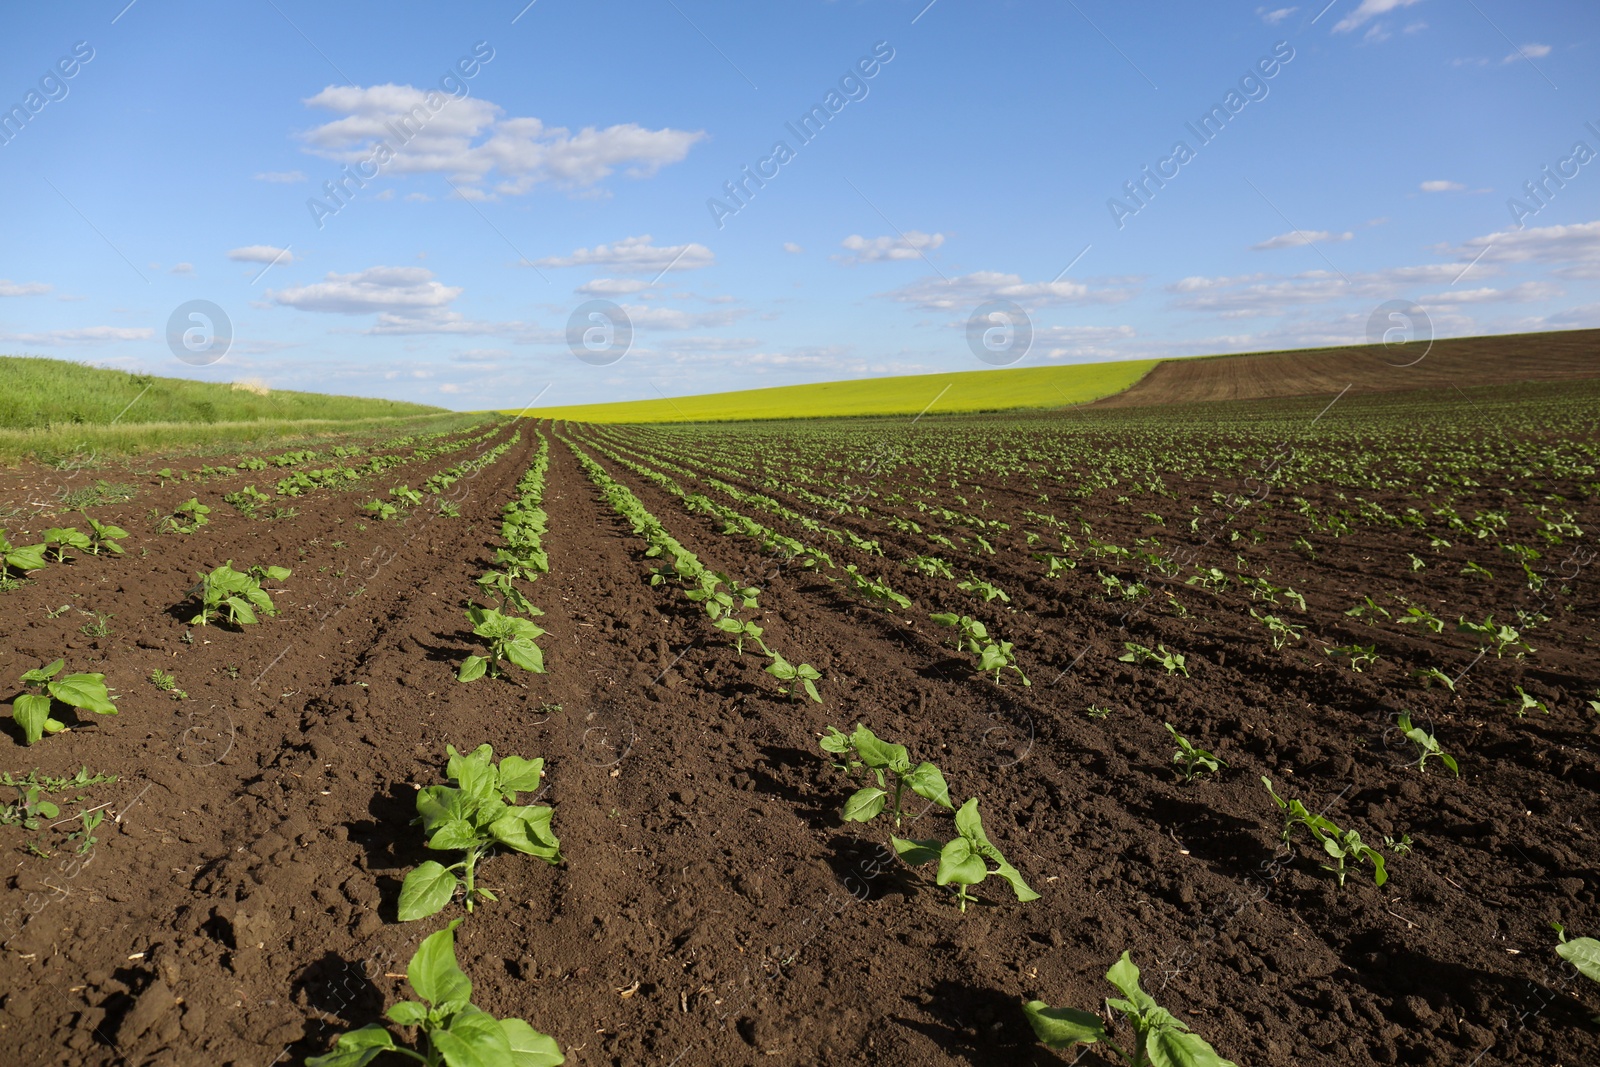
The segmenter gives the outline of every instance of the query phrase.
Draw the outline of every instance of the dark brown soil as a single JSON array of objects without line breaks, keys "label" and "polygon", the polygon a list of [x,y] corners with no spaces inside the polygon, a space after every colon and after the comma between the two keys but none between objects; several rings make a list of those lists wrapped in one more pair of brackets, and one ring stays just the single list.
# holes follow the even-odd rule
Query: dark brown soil
[{"label": "dark brown soil", "polygon": [[1436,340],[1430,345],[1420,341],[1397,347],[1366,346],[1165,360],[1125,391],[1095,402],[1098,407],[1133,407],[1298,396],[1337,394],[1349,386],[1352,393],[1399,392],[1422,389],[1470,388],[1504,383],[1572,380],[1600,376],[1600,329]]},{"label": "dark brown soil", "polygon": [[[564,864],[496,854],[480,870],[497,894],[456,932],[477,1005],[553,1034],[574,1064],[1044,1064],[1073,1062],[1036,1044],[1019,1010],[1028,998],[1092,1009],[1110,990],[1101,975],[1128,948],[1159,999],[1240,1065],[1600,1063],[1594,993],[1561,973],[1545,922],[1600,933],[1599,750],[1581,704],[1595,684],[1593,582],[1580,585],[1575,611],[1540,628],[1537,659],[1487,658],[1471,668],[1487,693],[1519,684],[1558,713],[1513,721],[1503,709],[1408,681],[1417,665],[1471,661],[1472,642],[1344,616],[1361,594],[1400,593],[1479,617],[1485,589],[1442,565],[1415,579],[1390,535],[1366,528],[1322,543],[1313,566],[1272,535],[1248,553],[1308,600],[1306,646],[1272,652],[1242,595],[1140,577],[1189,605],[1188,619],[1104,600],[1091,562],[1052,584],[1020,543],[1032,498],[1024,485],[990,485],[991,516],[1012,522],[1014,549],[971,565],[1014,599],[987,605],[892,563],[927,547],[885,524],[895,507],[839,523],[884,544],[886,559],[825,544],[915,600],[914,611],[884,612],[827,575],[784,566],[594,450],[593,455],[708,565],[759,584],[768,643],[822,671],[825,705],[784,700],[749,649],[742,657],[677,590],[647,584],[655,566],[547,425],[550,574],[531,586],[550,674],[458,685],[454,668],[475,646],[462,611],[498,540],[498,515],[538,444],[530,423],[516,448],[461,486],[461,518],[362,519],[356,493],[314,493],[293,519],[265,524],[220,507],[193,537],[153,534],[142,515],[195,491],[171,486],[95,513],[132,529],[127,556],[53,566],[1,600],[3,679],[64,653],[70,669],[105,671],[122,710],[8,756],[11,772],[112,771],[122,779],[84,792],[116,815],[81,859],[64,832],[0,828],[6,859],[0,949],[0,1044],[25,1064],[295,1064],[394,1003],[415,944],[460,909],[414,924],[394,921],[399,881],[428,854],[410,823],[417,787],[441,782],[445,744],[544,757]],[[861,722],[941,766],[957,798],[980,796],[986,830],[1043,899],[1020,906],[993,880],[965,916],[930,879],[885,857],[885,828],[841,824],[838,808],[853,787],[817,753],[823,727]],[[1301,845],[1283,851],[1259,775],[1373,838],[1408,833],[1418,841],[1381,890],[1360,873],[1341,892]],[[276,618],[242,631],[184,626],[181,606],[196,572],[226,560],[293,565]],[[974,613],[1017,645],[1033,687],[974,678],[927,614],[941,609]],[[1463,758],[1463,779],[1411,770],[1391,717],[1404,705]],[[1185,784],[1171,770],[1167,720],[1231,763],[1221,779]],[[1117,662],[1125,639],[1184,650],[1191,679]],[[1315,654],[1311,644],[1377,643],[1383,661],[1360,675]],[[1107,500],[1095,532],[1122,545],[1157,531]],[[79,610],[48,616],[60,604],[111,615],[112,636],[87,638]],[[390,473],[412,486],[470,451]],[[176,701],[146,681],[153,668],[172,673],[189,698]],[[951,836],[948,817],[929,814],[907,836]],[[1171,507],[1208,504],[1211,486],[1193,485]],[[579,438],[640,447],[633,430]],[[809,513],[800,499],[747,483]]]}]

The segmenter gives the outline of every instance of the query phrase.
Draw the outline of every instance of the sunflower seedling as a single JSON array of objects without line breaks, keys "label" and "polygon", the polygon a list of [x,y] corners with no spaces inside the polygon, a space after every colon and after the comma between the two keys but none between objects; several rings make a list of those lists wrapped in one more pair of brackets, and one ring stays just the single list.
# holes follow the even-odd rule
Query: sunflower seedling
[{"label": "sunflower seedling", "polygon": [[1357,673],[1363,673],[1363,666],[1369,666],[1377,662],[1379,658],[1375,645],[1365,646],[1352,644],[1341,646],[1323,648],[1325,654],[1333,658],[1345,657],[1349,660],[1349,664],[1352,670]]},{"label": "sunflower seedling", "polygon": [[843,758],[835,767],[848,772],[864,766],[876,777],[877,786],[860,789],[846,801],[841,816],[848,822],[868,822],[889,808],[896,828],[900,827],[903,815],[902,801],[907,787],[915,794],[948,810],[954,810],[944,777],[935,765],[924,761],[912,769],[907,749],[903,746],[882,741],[861,723],[848,735],[830,725],[820,744],[823,751]]},{"label": "sunflower seedling", "polygon": [[1054,1008],[1037,999],[1026,1004],[1023,1010],[1038,1039],[1050,1049],[1066,1049],[1076,1044],[1103,1043],[1130,1067],[1237,1067],[1165,1009],[1140,987],[1140,972],[1126,951],[1107,973],[1106,979],[1122,993],[1124,998],[1108,998],[1107,1005],[1121,1014],[1134,1030],[1134,1039],[1128,1052],[1113,1043],[1100,1015],[1070,1008]]},{"label": "sunflower seedling", "polygon": [[1518,698],[1517,700],[1509,699],[1503,702],[1518,706],[1513,707],[1513,713],[1519,718],[1525,717],[1528,711],[1537,710],[1549,715],[1549,709],[1544,703],[1525,692],[1520,686],[1513,686]]},{"label": "sunflower seedling", "polygon": [[1138,663],[1152,663],[1162,666],[1168,674],[1181,673],[1189,678],[1184,655],[1177,653],[1166,651],[1164,644],[1158,644],[1157,650],[1152,650],[1145,646],[1132,642],[1125,642],[1126,653],[1118,658],[1119,662]]},{"label": "sunflower seedling", "polygon": [[503,614],[499,611],[474,607],[466,610],[467,619],[473,624],[473,634],[489,641],[490,648],[487,656],[469,655],[458,670],[458,681],[470,682],[487,675],[497,678],[501,676],[500,664],[503,660],[535,673],[545,673],[541,651],[534,641],[546,631],[530,621]]},{"label": "sunflower seedling", "polygon": [[[1564,925],[1551,921],[1550,926],[1557,932],[1559,942],[1556,948],[1557,954],[1581,973],[1593,981],[1600,982],[1600,941],[1589,937],[1568,939],[1565,934]],[[1600,1022],[1600,1016],[1596,1016],[1593,1021]]]},{"label": "sunflower seedling", "polygon": [[[891,836],[891,841],[897,853],[908,865],[917,866],[937,860],[936,884],[940,886],[956,885],[959,910],[965,912],[968,903],[978,899],[968,892],[968,887],[978,885],[992,874],[1008,881],[1019,903],[1039,899],[1039,894],[1028,887],[1020,874],[988,839],[982,827],[977,798],[970,798],[954,815],[959,836],[941,847],[937,840],[906,840]],[[992,871],[988,865],[989,861],[996,865]]]},{"label": "sunflower seedling", "polygon": [[128,532],[114,525],[103,524],[85,514],[84,518],[90,527],[87,550],[94,555],[98,555],[103,551],[119,555],[123,554],[124,549],[117,541],[128,536]]},{"label": "sunflower seedling", "polygon": [[171,513],[161,518],[158,527],[162,532],[173,532],[183,534],[193,534],[210,521],[207,516],[211,510],[209,506],[200,503],[196,497],[190,499],[176,506]]},{"label": "sunflower seedling", "polygon": [[1414,725],[1409,711],[1401,711],[1397,723],[1404,736],[1418,748],[1419,758],[1416,765],[1419,770],[1426,770],[1426,761],[1430,758],[1437,758],[1458,778],[1459,772],[1457,761],[1442,748],[1432,733]]},{"label": "sunflower seedling", "polygon": [[407,977],[411,988],[422,1000],[401,1000],[384,1013],[391,1022],[402,1027],[417,1027],[420,1033],[417,1051],[398,1043],[388,1027],[374,1023],[340,1035],[330,1053],[306,1059],[307,1067],[365,1067],[385,1052],[395,1052],[434,1067],[442,1063],[454,1067],[494,1064],[509,1067],[555,1067],[565,1062],[557,1041],[516,1018],[498,1019],[471,1003],[472,983],[457,963],[452,935],[462,920],[456,919],[448,927],[425,938],[408,964]]},{"label": "sunflower seedling", "polygon": [[1173,754],[1172,762],[1181,765],[1186,783],[1192,781],[1197,774],[1216,774],[1226,763],[1209,751],[1198,747],[1180,734],[1172,724],[1164,723],[1165,727],[1169,732],[1178,748]]},{"label": "sunflower seedling", "polygon": [[31,745],[47,733],[53,734],[65,729],[65,724],[51,715],[55,702],[99,714],[117,714],[117,709],[106,688],[103,673],[81,673],[55,678],[64,666],[64,659],[59,659],[40,668],[29,670],[20,677],[25,692],[13,700],[13,718],[23,730],[26,744]]},{"label": "sunflower seedling", "polygon": [[[225,619],[228,623],[239,627],[259,623],[258,614],[274,616],[277,610],[270,596],[261,588],[260,581],[254,574],[259,568],[251,568],[243,572],[233,569],[229,560],[208,574],[202,574],[199,589],[202,610],[188,621],[190,625],[208,625],[212,621]],[[284,568],[268,568],[273,573],[280,572],[286,578],[290,572]]]},{"label": "sunflower seedling", "polygon": [[47,529],[43,535],[44,541],[57,563],[65,563],[67,550],[89,551],[93,544],[89,538],[74,527]]},{"label": "sunflower seedling", "polygon": [[1277,795],[1270,780],[1263,776],[1262,780],[1272,798],[1280,808],[1288,812],[1282,837],[1285,843],[1290,841],[1296,827],[1303,826],[1325,853],[1335,861],[1333,867],[1325,864],[1321,868],[1336,874],[1340,888],[1344,886],[1348,872],[1345,861],[1353,860],[1357,869],[1362,861],[1372,864],[1375,885],[1381,887],[1388,880],[1384,857],[1374,849],[1363,843],[1358,832],[1351,830],[1343,830],[1324,815],[1311,813],[1299,799],[1286,801]]},{"label": "sunflower seedling", "polygon": [[6,531],[0,527],[0,578],[10,579],[14,570],[18,576],[28,571],[39,570],[46,568],[45,552],[47,547],[44,543],[30,546],[13,546],[7,538]]},{"label": "sunflower seedling", "polygon": [[49,800],[41,799],[42,786],[36,785],[25,785],[17,784],[18,801],[11,805],[0,805],[0,825],[20,825],[29,830],[37,830],[45,819],[55,819],[59,814],[59,807]]},{"label": "sunflower seedling", "polygon": [[559,842],[550,829],[552,809],[543,805],[516,805],[517,793],[537,791],[543,774],[543,759],[528,760],[509,755],[494,765],[492,747],[486,744],[465,756],[449,745],[446,774],[456,785],[428,787],[418,792],[416,824],[420,823],[428,837],[427,848],[466,852],[463,860],[448,867],[430,859],[405,877],[400,894],[397,917],[405,922],[437,914],[461,890],[469,913],[478,898],[497,900],[491,891],[475,883],[476,863],[496,845],[541,858],[553,866],[561,861]]},{"label": "sunflower seedling", "polygon": [[789,683],[787,687],[780,687],[779,692],[790,697],[791,701],[795,700],[801,687],[812,700],[818,703],[824,703],[814,683],[822,677],[810,664],[791,664],[776,652],[771,652],[773,662],[766,667],[765,671],[781,681]]}]

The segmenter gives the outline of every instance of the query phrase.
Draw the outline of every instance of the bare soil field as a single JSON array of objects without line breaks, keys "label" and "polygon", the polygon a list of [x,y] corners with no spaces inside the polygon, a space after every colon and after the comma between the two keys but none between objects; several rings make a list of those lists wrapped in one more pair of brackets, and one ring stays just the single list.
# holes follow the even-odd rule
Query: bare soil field
[{"label": "bare soil field", "polygon": [[1352,393],[1395,392],[1424,389],[1461,389],[1527,381],[1559,381],[1600,377],[1600,330],[1434,340],[1430,347],[1421,342],[1399,347],[1369,346],[1171,360],[1160,363],[1129,389],[1096,402],[1095,407],[1128,407],[1335,394],[1349,386]]},{"label": "bare soil field", "polygon": [[[273,473],[247,471],[176,482],[134,468],[104,473],[137,493],[89,512],[129,531],[123,556],[78,555],[0,593],[0,673],[8,682],[52,659],[106,675],[120,713],[77,718],[30,748],[5,718],[8,774],[115,774],[116,781],[59,789],[60,825],[0,825],[0,1044],[26,1064],[299,1064],[407,995],[405,967],[420,940],[452,920],[475,1004],[555,1037],[569,1064],[1110,1064],[1038,1044],[1021,1010],[1025,1000],[1096,1010],[1110,963],[1129,950],[1154,997],[1234,1062],[1256,1066],[1600,1062],[1600,990],[1562,966],[1550,921],[1577,937],[1600,934],[1600,784],[1593,530],[1599,523],[1595,384],[1401,396],[1042,416],[654,429],[508,422],[457,436],[474,444],[286,501],[294,515],[250,517],[220,498]],[[442,784],[446,744],[543,759],[561,863],[496,850],[479,867],[498,899],[404,923],[395,914],[402,880],[433,852],[412,822],[420,788]],[[842,820],[844,801],[867,780],[838,771],[818,740],[859,722],[941,768],[955,804],[977,797],[987,833],[1039,899],[988,877],[964,912],[932,872],[897,859],[888,837],[951,838],[950,813],[919,803],[903,828]],[[458,683],[462,660],[484,648],[464,614],[498,555],[505,506],[544,444],[547,573],[520,586],[537,608],[544,670]],[[192,625],[196,574],[226,561],[293,568],[271,591],[281,613],[252,626]],[[596,467],[706,567],[751,590],[760,643],[719,630],[655,532],[619,510]],[[1288,842],[1262,776],[1379,849],[1389,881],[1362,864],[1340,885],[1304,834]],[[364,503],[484,458],[432,500],[380,521]],[[990,676],[935,613],[980,620],[1012,659]],[[762,647],[817,670],[820,702],[783,690]],[[1186,782],[1166,722],[1226,764]],[[207,525],[187,535],[151,523],[192,495],[214,506]],[[1457,778],[1397,729],[1402,709],[1460,763]],[[15,545],[78,516],[40,511],[8,522]],[[25,467],[9,476],[17,503],[58,472]],[[85,845],[78,812],[100,805],[108,816]],[[1132,649],[1183,656],[1175,670]],[[183,698],[148,681],[170,673]]]}]

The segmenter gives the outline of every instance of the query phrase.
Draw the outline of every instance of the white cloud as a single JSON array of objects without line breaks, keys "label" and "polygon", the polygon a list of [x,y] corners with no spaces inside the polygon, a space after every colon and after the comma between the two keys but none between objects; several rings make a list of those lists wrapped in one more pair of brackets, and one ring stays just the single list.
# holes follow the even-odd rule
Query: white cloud
[{"label": "white cloud", "polygon": [[792,242],[784,242],[783,247],[784,251],[791,254],[800,254],[804,252],[804,248],[799,244]]},{"label": "white cloud", "polygon": [[1418,302],[1425,306],[1441,304],[1454,305],[1506,302],[1534,302],[1558,298],[1564,294],[1559,285],[1551,282],[1529,281],[1504,289],[1489,287],[1466,290],[1449,290],[1420,298]]},{"label": "white cloud", "polygon": [[1357,9],[1336,24],[1333,28],[1334,33],[1348,32],[1360,27],[1370,20],[1400,8],[1410,7],[1421,0],[1362,0]]},{"label": "white cloud", "polygon": [[635,328],[670,330],[704,329],[725,326],[743,316],[744,312],[738,309],[733,309],[695,313],[673,308],[642,305],[623,305],[623,309],[628,315]]},{"label": "white cloud", "polygon": [[1353,232],[1335,233],[1327,231],[1303,231],[1297,230],[1272,237],[1267,240],[1251,246],[1251,250],[1264,251],[1307,246],[1317,243],[1334,243],[1348,241],[1354,237]]},{"label": "white cloud", "polygon": [[1132,288],[1109,287],[1095,288],[1073,280],[1031,283],[1023,281],[1018,275],[991,271],[982,271],[947,279],[940,277],[927,277],[879,296],[931,310],[969,310],[991,300],[1008,299],[1024,306],[1039,307],[1056,305],[1117,303],[1134,295]]},{"label": "white cloud", "polygon": [[622,273],[658,274],[667,270],[688,270],[708,267],[716,262],[710,249],[697,243],[675,246],[653,247],[651,234],[639,236],[625,238],[610,245],[601,244],[592,249],[578,248],[569,257],[546,257],[535,262],[538,267],[561,268],[579,266],[598,266]]},{"label": "white cloud", "polygon": [[1381,43],[1389,39],[1392,35],[1387,30],[1387,24],[1380,22],[1375,22],[1363,36],[1363,43]]},{"label": "white cloud", "polygon": [[432,198],[427,194],[419,192],[407,193],[404,199],[407,202],[422,203],[431,202]]},{"label": "white cloud", "polygon": [[289,264],[295,262],[295,258],[288,249],[267,245],[253,245],[232,249],[226,253],[228,259],[239,262],[274,263]]},{"label": "white cloud", "polygon": [[481,364],[501,362],[511,357],[509,350],[496,348],[477,348],[464,350],[455,354],[450,357],[452,361],[457,362]]},{"label": "white cloud", "polygon": [[254,180],[271,183],[287,184],[307,181],[307,176],[299,170],[280,172],[261,172],[254,175]]},{"label": "white cloud", "polygon": [[394,267],[376,266],[351,274],[328,273],[322,282],[279,290],[267,290],[267,297],[281,305],[301,310],[354,315],[376,313],[389,313],[404,316],[443,311],[462,292],[462,288],[445,286],[434,280],[433,272],[421,267]]},{"label": "white cloud", "polygon": [[[379,145],[387,145],[394,158],[380,165],[394,174],[433,173],[449,175],[471,199],[495,194],[520,195],[545,181],[570,190],[592,186],[622,167],[630,177],[643,178],[685,158],[691,147],[708,136],[704,131],[650,130],[632,123],[573,131],[532,118],[504,117],[504,109],[484,99],[456,97],[407,85],[386,84],[368,87],[330,86],[304,102],[342,115],[301,135],[308,152],[346,164],[383,157]],[[499,178],[488,192],[482,187],[498,174]]]},{"label": "white cloud", "polygon": [[170,273],[177,275],[190,275],[194,273],[194,268],[192,264],[187,262],[181,262],[176,264],[170,269]]},{"label": "white cloud", "polygon": [[854,255],[832,257],[841,262],[855,264],[861,263],[918,260],[927,251],[939,248],[944,242],[945,236],[939,233],[927,234],[912,229],[901,236],[884,236],[869,238],[853,234],[843,240],[840,245]]},{"label": "white cloud", "polygon": [[1402,32],[1409,34],[1414,34],[1422,31],[1428,28],[1428,24],[1423,21],[1416,21],[1405,26]]},{"label": "white cloud", "polygon": [[599,278],[580,285],[575,291],[581,294],[599,296],[613,296],[633,294],[650,288],[652,283],[640,280],[603,278]]},{"label": "white cloud", "polygon": [[5,279],[0,279],[0,297],[16,297],[45,294],[51,291],[52,287],[45,283],[32,282],[28,283],[15,283]]},{"label": "white cloud", "polygon": [[1460,273],[1459,265],[1436,264],[1343,275],[1327,270],[1312,270],[1289,276],[1238,276],[1231,278],[1188,278],[1167,287],[1169,292],[1184,294],[1173,301],[1174,308],[1216,314],[1224,318],[1247,318],[1285,314],[1308,305],[1347,299],[1381,300],[1396,297],[1420,285],[1449,285]]},{"label": "white cloud", "polygon": [[1276,25],[1282,22],[1296,11],[1298,7],[1289,7],[1274,9],[1269,9],[1265,7],[1257,7],[1254,12],[1268,25]]},{"label": "white cloud", "polygon": [[1538,228],[1517,231],[1502,231],[1471,239],[1456,247],[1438,246],[1433,250],[1467,261],[1477,260],[1479,270],[1487,263],[1507,263],[1538,262],[1558,265],[1552,273],[1560,277],[1586,279],[1600,278],[1600,221]]},{"label": "white cloud", "polygon": [[133,328],[105,326],[70,328],[31,333],[0,333],[0,341],[29,345],[50,345],[97,344],[126,341],[147,341],[155,338],[155,331],[149,327]]},{"label": "white cloud", "polygon": [[1419,189],[1424,192],[1433,193],[1465,190],[1466,186],[1461,183],[1450,180],[1428,180],[1420,183]]},{"label": "white cloud", "polygon": [[1552,47],[1544,44],[1530,43],[1521,46],[1503,58],[1501,62],[1505,64],[1511,64],[1523,59],[1532,59],[1543,58],[1551,53]]}]

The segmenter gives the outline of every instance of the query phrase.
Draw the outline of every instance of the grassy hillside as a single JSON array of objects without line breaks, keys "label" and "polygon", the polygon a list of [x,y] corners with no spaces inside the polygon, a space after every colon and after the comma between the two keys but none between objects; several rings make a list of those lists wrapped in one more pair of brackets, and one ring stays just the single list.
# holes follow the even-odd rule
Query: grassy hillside
[{"label": "grassy hillside", "polygon": [[203,423],[362,419],[435,414],[445,409],[395,401],[295,392],[268,391],[265,387],[198,382],[181,379],[140,375],[51,359],[0,356],[0,429],[31,430],[56,426],[161,423]]},{"label": "grassy hillside", "polygon": [[878,415],[914,415],[928,408],[937,413],[1057,407],[1087,402],[1127,389],[1159,361],[1149,360],[1061,366],[1017,368],[829,382],[738,391],[680,398],[532,409],[529,416],[607,423],[639,423],[743,420]]}]

